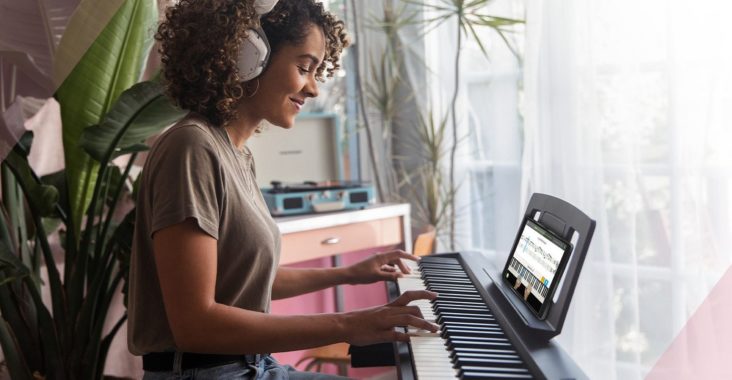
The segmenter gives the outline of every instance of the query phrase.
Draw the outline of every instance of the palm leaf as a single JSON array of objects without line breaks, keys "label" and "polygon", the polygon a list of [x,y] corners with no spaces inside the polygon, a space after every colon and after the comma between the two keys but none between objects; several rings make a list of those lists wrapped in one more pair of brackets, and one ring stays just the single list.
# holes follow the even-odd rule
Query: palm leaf
[{"label": "palm leaf", "polygon": [[5,162],[12,171],[26,196],[36,230],[36,238],[43,255],[50,283],[50,290],[52,298],[52,305],[55,317],[55,327],[61,339],[61,345],[66,344],[69,337],[66,323],[67,319],[67,310],[65,306],[65,294],[58,270],[49,245],[45,228],[41,217],[53,215],[58,212],[58,191],[55,187],[42,184],[28,164],[27,157],[21,153],[25,150],[29,150],[29,142],[24,148],[22,140],[6,158]]},{"label": "palm leaf", "polygon": [[45,375],[50,378],[59,379],[63,379],[63,367],[60,361],[62,357],[56,328],[52,317],[44,305],[39,289],[35,287],[28,270],[18,258],[11,252],[5,244],[0,243],[0,260],[18,273],[25,275],[22,279],[24,284],[30,295],[37,314],[37,326],[39,335],[43,337],[40,341],[43,352],[44,366],[47,372]]},{"label": "palm leaf", "polygon": [[46,217],[54,215],[55,207],[58,202],[59,196],[58,191],[55,187],[41,184],[36,180],[35,176],[27,162],[27,158],[23,157],[16,148],[8,154],[4,161],[11,168],[24,191],[29,202],[37,211],[40,217]]},{"label": "palm leaf", "polygon": [[[126,0],[106,0],[102,1],[96,0],[77,0],[78,5],[71,15],[64,32],[59,41],[53,65],[51,77],[56,86],[60,86],[73,70],[88,50],[102,30],[106,27],[109,22]],[[60,0],[47,0],[56,2]]]},{"label": "palm leaf", "polygon": [[[77,145],[83,130],[88,126],[98,124],[122,91],[138,81],[152,40],[149,33],[158,16],[155,2],[140,0],[131,0],[124,3],[102,31],[58,90],[56,96],[61,106],[63,129],[63,139],[71,210],[72,230],[78,236],[82,218],[92,196],[91,191],[97,175],[98,165]],[[77,18],[83,18],[92,22],[96,15],[77,11],[74,15],[72,21],[74,25],[83,25]],[[63,38],[73,40],[71,26]],[[80,35],[85,34],[85,30],[72,30]]]},{"label": "palm leaf", "polygon": [[96,369],[93,373],[95,378],[102,378],[102,374],[105,364],[105,360],[110,347],[114,338],[119,330],[123,324],[127,320],[127,316],[125,313],[115,324],[112,328],[110,332],[101,340],[98,351],[98,358],[94,361],[96,364]]},{"label": "palm leaf", "polygon": [[12,379],[24,380],[23,379],[31,380],[32,377],[25,362],[19,351],[19,347],[18,342],[12,330],[4,318],[0,318],[0,347],[2,347],[3,354],[5,358],[5,362],[8,368],[9,373]]},{"label": "palm leaf", "polygon": [[144,140],[168,126],[185,115],[185,112],[175,107],[164,94],[162,86],[155,82],[143,82],[135,85],[123,93],[99,125],[88,128],[81,135],[81,145],[91,157],[103,163],[120,155],[130,152],[143,150],[145,145],[139,146]]}]

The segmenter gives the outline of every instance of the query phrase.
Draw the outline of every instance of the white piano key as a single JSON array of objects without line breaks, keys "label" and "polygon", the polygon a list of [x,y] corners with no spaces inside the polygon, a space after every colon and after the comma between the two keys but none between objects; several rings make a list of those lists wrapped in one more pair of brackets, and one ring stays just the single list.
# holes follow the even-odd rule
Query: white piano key
[{"label": "white piano key", "polygon": [[440,336],[432,337],[413,336],[410,343],[414,360],[414,366],[417,378],[421,380],[444,379],[458,379],[458,373],[452,366],[447,348],[444,345],[444,341]]},{"label": "white piano key", "polygon": [[426,288],[422,280],[417,278],[402,277],[397,279],[397,283],[401,294],[405,293],[406,291],[415,290],[425,290]]},{"label": "white piano key", "polygon": [[412,327],[411,326],[407,328],[407,334],[411,336],[424,337],[435,337],[440,335],[439,329],[437,332],[434,332],[427,330]]}]

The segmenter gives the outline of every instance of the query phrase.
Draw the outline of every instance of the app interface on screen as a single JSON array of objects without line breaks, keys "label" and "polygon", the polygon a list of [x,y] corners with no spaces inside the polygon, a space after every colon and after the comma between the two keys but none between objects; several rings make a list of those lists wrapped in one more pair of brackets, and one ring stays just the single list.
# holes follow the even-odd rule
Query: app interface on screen
[{"label": "app interface on screen", "polygon": [[505,276],[509,282],[537,313],[547,297],[566,247],[565,243],[559,242],[535,223],[529,220],[524,227]]}]

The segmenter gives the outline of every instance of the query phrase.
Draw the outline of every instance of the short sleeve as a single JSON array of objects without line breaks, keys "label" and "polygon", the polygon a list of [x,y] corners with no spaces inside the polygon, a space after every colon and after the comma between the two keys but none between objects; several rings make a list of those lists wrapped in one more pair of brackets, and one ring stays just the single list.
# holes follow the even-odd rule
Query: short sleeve
[{"label": "short sleeve", "polygon": [[197,125],[184,125],[176,128],[163,135],[148,159],[152,162],[146,173],[149,180],[151,223],[150,235],[166,227],[180,223],[189,218],[194,218],[201,229],[215,239],[219,239],[219,224],[221,212],[223,208],[225,192],[223,172],[217,152],[212,140],[212,136]]}]

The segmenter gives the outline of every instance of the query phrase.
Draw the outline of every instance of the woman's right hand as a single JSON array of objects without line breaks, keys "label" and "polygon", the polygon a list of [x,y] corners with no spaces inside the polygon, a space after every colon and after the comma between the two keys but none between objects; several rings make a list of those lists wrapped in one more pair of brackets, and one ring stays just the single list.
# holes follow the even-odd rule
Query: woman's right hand
[{"label": "woman's right hand", "polygon": [[391,303],[382,306],[359,310],[345,314],[346,341],[351,344],[358,345],[366,345],[394,341],[409,341],[409,334],[394,329],[399,326],[410,326],[430,331],[436,332],[439,326],[423,319],[423,315],[417,306],[406,306],[412,301],[422,299],[434,300],[437,296],[437,292],[423,291],[407,291]]}]

